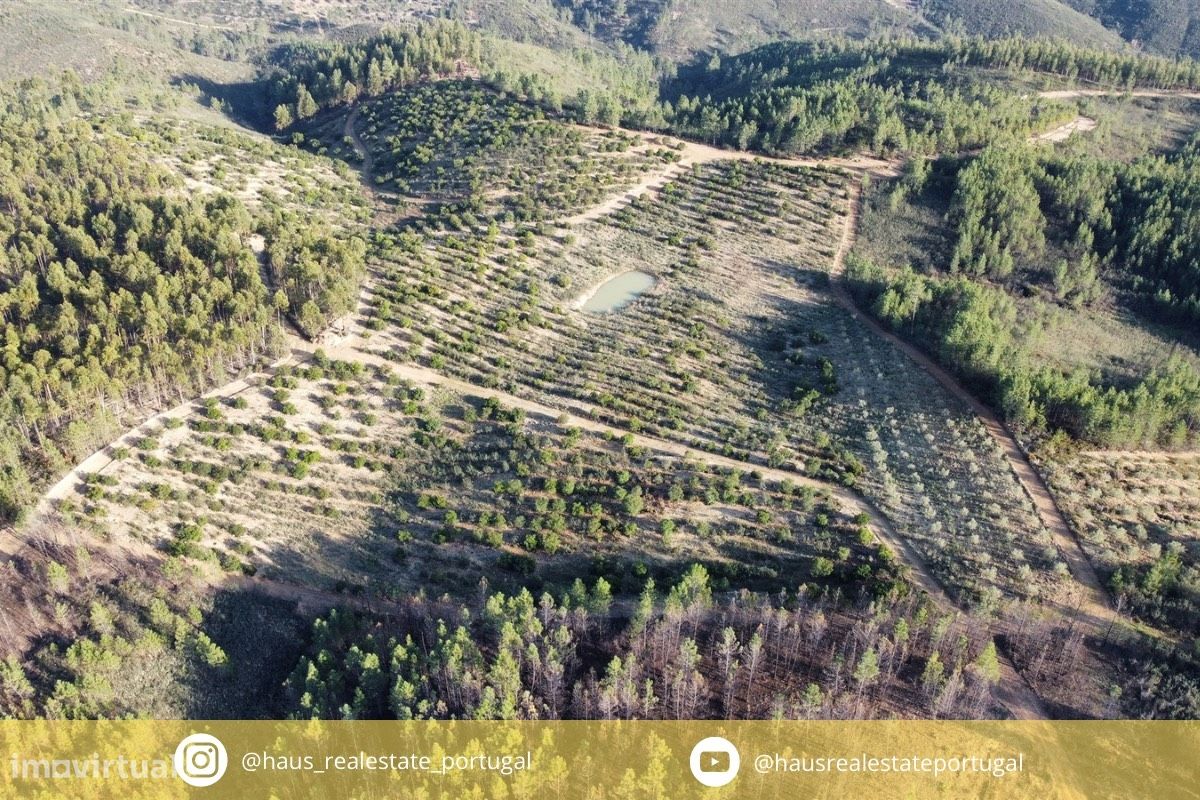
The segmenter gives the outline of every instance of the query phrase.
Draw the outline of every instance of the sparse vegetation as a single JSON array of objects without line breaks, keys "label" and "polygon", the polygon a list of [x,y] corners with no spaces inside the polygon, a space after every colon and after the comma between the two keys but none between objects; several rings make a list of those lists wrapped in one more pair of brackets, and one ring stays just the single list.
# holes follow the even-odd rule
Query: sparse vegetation
[{"label": "sparse vegetation", "polygon": [[[935,35],[945,3],[778,4],[759,13],[735,4],[698,22],[656,0],[455,4],[266,0],[236,13],[215,0],[95,0],[74,16],[135,61],[120,71],[4,84],[0,93],[0,513],[7,577],[0,588],[0,712],[13,716],[289,716],[299,718],[818,718],[1195,715],[1196,562],[1191,454],[1198,432],[1195,107],[1198,65],[1058,41]],[[707,43],[760,41],[802,18],[860,33],[890,19],[892,35],[779,42],[735,53]],[[21,35],[58,17],[20,2],[0,14]],[[596,310],[608,280],[629,273],[643,283],[609,311]],[[928,349],[971,390],[869,317]],[[1116,40],[1092,25],[1073,38],[1108,45]],[[1124,455],[1087,451],[1090,446],[1144,448]],[[705,51],[690,63],[660,56]]]}]

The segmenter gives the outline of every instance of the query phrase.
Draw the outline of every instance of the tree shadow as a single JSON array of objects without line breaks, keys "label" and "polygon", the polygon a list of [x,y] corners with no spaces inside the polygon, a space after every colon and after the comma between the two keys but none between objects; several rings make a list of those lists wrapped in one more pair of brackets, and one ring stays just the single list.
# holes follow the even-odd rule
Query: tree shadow
[{"label": "tree shadow", "polygon": [[192,719],[279,719],[289,711],[283,685],[304,651],[312,620],[298,612],[295,602],[268,596],[251,588],[217,589],[205,627],[208,635],[228,656],[228,669],[215,676],[203,670],[191,670],[188,675],[190,704],[187,716]]},{"label": "tree shadow", "polygon": [[204,96],[220,102],[226,116],[237,124],[262,132],[272,132],[274,108],[270,107],[268,82],[260,80],[256,80],[223,84],[197,74],[183,74],[172,78],[171,85],[177,88],[187,85],[196,86]]}]

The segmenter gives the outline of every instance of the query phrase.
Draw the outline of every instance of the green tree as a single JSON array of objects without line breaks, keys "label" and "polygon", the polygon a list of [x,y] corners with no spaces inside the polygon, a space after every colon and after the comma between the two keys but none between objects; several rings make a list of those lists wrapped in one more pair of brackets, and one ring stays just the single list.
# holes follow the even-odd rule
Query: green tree
[{"label": "green tree", "polygon": [[296,117],[301,120],[309,119],[315,115],[319,110],[319,106],[305,85],[301,84],[297,89],[296,112]]},{"label": "green tree", "polygon": [[994,642],[990,640],[973,663],[976,672],[987,682],[994,685],[999,682],[1001,675],[1001,668],[996,646]]},{"label": "green tree", "polygon": [[291,105],[281,103],[275,108],[274,115],[274,123],[275,129],[281,131],[291,127],[295,120],[295,116]]}]

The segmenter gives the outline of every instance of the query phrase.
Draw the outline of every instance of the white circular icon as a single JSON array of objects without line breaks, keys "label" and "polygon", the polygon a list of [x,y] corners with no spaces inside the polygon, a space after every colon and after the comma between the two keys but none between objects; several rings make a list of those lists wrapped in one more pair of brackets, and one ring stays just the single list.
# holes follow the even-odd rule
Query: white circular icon
[{"label": "white circular icon", "polygon": [[740,767],[740,755],[734,744],[725,738],[716,736],[706,738],[697,743],[691,752],[690,761],[691,771],[696,780],[704,786],[716,788],[729,784],[736,776]]},{"label": "white circular icon", "polygon": [[185,737],[176,748],[173,758],[173,764],[176,774],[184,783],[194,787],[205,787],[216,783],[224,774],[228,765],[228,758],[226,750],[222,742],[211,734],[197,733]]}]

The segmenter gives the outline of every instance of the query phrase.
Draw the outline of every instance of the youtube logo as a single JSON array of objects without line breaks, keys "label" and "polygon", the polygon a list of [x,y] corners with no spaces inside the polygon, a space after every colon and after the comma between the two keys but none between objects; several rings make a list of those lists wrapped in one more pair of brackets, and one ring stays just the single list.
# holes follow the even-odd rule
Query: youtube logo
[{"label": "youtube logo", "polygon": [[697,743],[692,750],[690,760],[690,768],[695,779],[704,786],[716,788],[727,785],[735,778],[740,767],[740,755],[733,743],[722,737],[708,737]]}]

